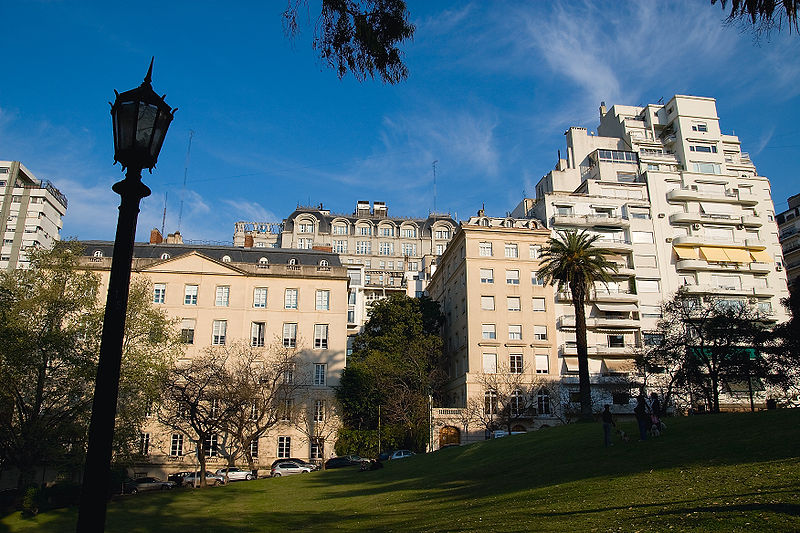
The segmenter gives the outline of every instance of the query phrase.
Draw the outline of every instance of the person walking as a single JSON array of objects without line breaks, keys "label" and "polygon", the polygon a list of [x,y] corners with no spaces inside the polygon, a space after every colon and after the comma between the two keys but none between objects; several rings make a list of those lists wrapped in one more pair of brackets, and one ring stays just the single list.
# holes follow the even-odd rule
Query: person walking
[{"label": "person walking", "polygon": [[651,392],[651,398],[650,407],[652,418],[652,423],[660,432],[662,429],[661,422],[662,412],[661,405],[660,401],[656,392]]},{"label": "person walking", "polygon": [[637,422],[641,441],[647,440],[647,433],[649,426],[650,418],[647,412],[646,398],[643,391],[637,398],[637,404],[634,410],[634,412]]},{"label": "person walking", "polygon": [[615,427],[615,423],[613,419],[612,415],[610,411],[610,405],[604,405],[604,410],[601,415],[602,419],[604,435],[604,447],[614,446],[611,441],[611,437],[612,427]]}]

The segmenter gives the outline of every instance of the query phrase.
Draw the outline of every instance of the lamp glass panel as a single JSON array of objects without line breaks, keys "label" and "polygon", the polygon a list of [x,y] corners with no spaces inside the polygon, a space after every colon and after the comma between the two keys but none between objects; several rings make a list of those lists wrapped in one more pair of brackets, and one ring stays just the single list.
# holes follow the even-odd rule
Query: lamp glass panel
[{"label": "lamp glass panel", "polygon": [[137,122],[136,102],[131,101],[127,102],[123,102],[118,105],[115,119],[117,147],[115,148],[119,151],[130,149],[133,145],[133,132]]},{"label": "lamp glass panel", "polygon": [[153,130],[158,109],[157,107],[143,102],[139,102],[137,127],[136,128],[136,138],[135,140],[137,148],[143,148],[149,150]]}]

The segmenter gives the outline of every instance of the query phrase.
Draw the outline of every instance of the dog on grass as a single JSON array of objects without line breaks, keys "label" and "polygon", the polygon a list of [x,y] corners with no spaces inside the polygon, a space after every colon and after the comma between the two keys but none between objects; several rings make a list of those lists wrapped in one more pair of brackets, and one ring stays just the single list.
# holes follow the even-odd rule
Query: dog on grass
[{"label": "dog on grass", "polygon": [[629,443],[629,438],[627,434],[621,429],[617,429],[617,433],[622,441],[627,443],[628,441]]}]

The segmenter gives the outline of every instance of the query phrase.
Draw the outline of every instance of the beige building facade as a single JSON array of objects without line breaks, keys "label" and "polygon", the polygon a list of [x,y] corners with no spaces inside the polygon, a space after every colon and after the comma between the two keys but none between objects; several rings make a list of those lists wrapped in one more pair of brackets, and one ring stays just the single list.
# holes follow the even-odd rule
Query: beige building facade
[{"label": "beige building facade", "polygon": [[431,298],[439,302],[445,317],[443,332],[449,381],[445,389],[443,406],[434,410],[433,448],[448,442],[466,442],[485,439],[492,423],[491,411],[498,408],[494,395],[504,386],[516,387],[527,405],[535,405],[514,417],[515,430],[523,431],[556,423],[549,405],[557,400],[549,397],[552,389],[542,386],[559,379],[558,360],[555,339],[556,314],[552,287],[544,285],[538,277],[540,251],[551,234],[539,221],[528,219],[487,217],[481,210],[478,215],[461,224],[448,248],[442,256],[428,288]]},{"label": "beige building facade", "polygon": [[[322,441],[301,427],[307,420],[297,420],[294,414],[273,427],[250,447],[260,468],[267,468],[278,457],[296,457],[320,462],[334,455],[335,428],[339,420],[316,420],[316,416],[329,417],[335,412],[333,387],[337,385],[345,365],[347,297],[348,277],[336,254],[311,250],[249,249],[220,246],[195,246],[180,244],[135,244],[132,277],[143,276],[153,284],[153,303],[178,321],[185,349],[182,358],[190,359],[209,349],[220,348],[239,342],[265,351],[267,359],[272,346],[296,349],[298,360],[295,376],[307,376],[293,402],[293,412],[306,412],[312,408],[319,410],[313,421],[326,424],[329,439]],[[137,474],[163,476],[169,472],[195,469],[197,462],[189,437],[159,424],[155,415],[142,431],[142,461],[132,468]],[[101,275],[103,288],[107,288],[114,243],[86,241],[84,264]],[[210,471],[227,465],[222,454],[212,451],[207,458]]]},{"label": "beige building facade", "polygon": [[798,278],[800,278],[800,194],[796,194],[788,199],[788,209],[776,215],[776,220],[779,226],[779,236],[783,253],[783,263],[790,286],[794,286],[793,290],[797,289]]},{"label": "beige building facade", "polygon": [[62,220],[67,208],[67,199],[51,182],[38,180],[20,161],[0,161],[0,233],[3,239],[0,249],[0,269],[11,270],[18,268],[28,268],[28,258],[24,250],[30,248],[51,249],[59,239],[62,226]]}]

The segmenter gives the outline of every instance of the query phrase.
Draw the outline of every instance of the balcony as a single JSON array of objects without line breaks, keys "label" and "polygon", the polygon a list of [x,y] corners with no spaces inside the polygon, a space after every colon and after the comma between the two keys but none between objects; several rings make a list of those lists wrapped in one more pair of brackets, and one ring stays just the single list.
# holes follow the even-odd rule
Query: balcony
[{"label": "balcony", "polygon": [[595,348],[594,352],[599,356],[609,356],[626,357],[624,356],[632,357],[635,353],[635,346],[631,345],[627,345],[620,347],[611,347],[606,345],[602,345],[598,344]]},{"label": "balcony", "polygon": [[745,245],[748,249],[757,250],[766,250],[766,243],[760,239],[746,238],[745,241]]},{"label": "balcony", "polygon": [[755,216],[749,215],[743,215],[742,218],[742,224],[747,227],[761,227],[763,224],[759,218]]},{"label": "balcony", "polygon": [[613,251],[630,252],[632,251],[632,245],[630,240],[626,239],[599,239],[594,242],[596,247],[602,248]]},{"label": "balcony", "polygon": [[699,190],[691,187],[673,189],[667,193],[667,201],[703,201],[714,202],[737,203],[750,206],[758,204],[758,200],[751,194],[740,189],[736,190],[727,190],[723,193],[717,192]]},{"label": "balcony", "polygon": [[707,215],[699,213],[675,213],[668,216],[671,224],[705,223],[712,223],[716,225],[739,225],[743,223],[740,217],[734,217],[719,215]]},{"label": "balcony", "polygon": [[760,297],[771,297],[775,295],[775,290],[769,287],[752,287],[752,295]]},{"label": "balcony", "polygon": [[586,320],[587,324],[587,328],[615,328],[628,329],[641,327],[638,319],[623,318],[595,317],[588,317]]},{"label": "balcony", "polygon": [[692,294],[705,295],[709,294],[717,296],[748,296],[753,294],[753,289],[749,288],[733,287],[721,287],[705,284],[701,285],[685,285],[684,288],[688,294]]},{"label": "balcony", "polygon": [[572,315],[565,315],[558,318],[557,324],[560,329],[574,329],[576,326],[576,317]]},{"label": "balcony", "polygon": [[[561,344],[559,347],[559,355],[563,357],[564,356],[573,357],[577,356],[577,346],[570,344]],[[596,354],[596,347],[591,345],[587,346],[588,355]]]},{"label": "balcony", "polygon": [[767,263],[750,263],[749,267],[751,272],[756,273],[768,273],[772,271],[772,265]]},{"label": "balcony", "polygon": [[621,289],[617,291],[596,291],[593,298],[591,298],[593,301],[603,303],[603,302],[620,303],[633,303],[638,302],[638,295],[635,293],[628,290]]},{"label": "balcony", "polygon": [[628,227],[630,224],[629,220],[620,216],[594,215],[578,215],[556,214],[551,219],[551,225],[556,226],[594,227],[596,226],[613,227]]},{"label": "balcony", "polygon": [[764,263],[742,263],[720,262],[709,262],[699,259],[689,259],[685,260],[680,260],[676,262],[676,269],[680,271],[723,271],[727,272],[758,273],[763,273],[771,271],[771,266]]}]

